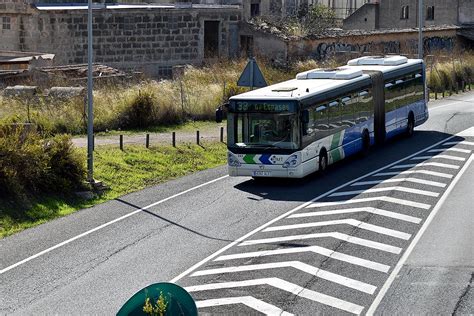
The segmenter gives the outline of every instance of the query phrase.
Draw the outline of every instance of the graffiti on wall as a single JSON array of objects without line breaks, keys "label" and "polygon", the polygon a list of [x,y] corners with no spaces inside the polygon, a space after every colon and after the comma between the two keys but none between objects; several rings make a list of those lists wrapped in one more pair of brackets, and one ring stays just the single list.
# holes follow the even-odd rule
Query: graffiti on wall
[{"label": "graffiti on wall", "polygon": [[424,48],[426,52],[430,53],[434,51],[444,50],[448,51],[452,51],[455,45],[455,39],[452,37],[428,37],[430,38],[425,38],[423,42]]},{"label": "graffiti on wall", "polygon": [[320,43],[317,47],[312,57],[320,60],[325,59],[334,55],[338,53],[342,53],[355,52],[361,54],[370,52],[373,53],[381,53],[385,54],[396,53],[400,53],[400,41],[385,41],[383,42],[372,42],[361,44],[355,44],[335,42],[331,43]]}]

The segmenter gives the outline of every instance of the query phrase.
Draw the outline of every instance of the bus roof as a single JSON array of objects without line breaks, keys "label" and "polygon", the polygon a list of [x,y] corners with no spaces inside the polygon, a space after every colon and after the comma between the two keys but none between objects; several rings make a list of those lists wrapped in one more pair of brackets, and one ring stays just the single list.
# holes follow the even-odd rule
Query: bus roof
[{"label": "bus roof", "polygon": [[[275,84],[262,88],[237,95],[230,98],[230,100],[292,100],[299,101],[316,96],[335,89],[364,84],[364,82],[369,83],[370,77],[366,74],[362,74],[350,79],[293,79]],[[423,60],[417,59],[406,59],[405,63],[398,65],[361,65],[349,66],[347,65],[331,70],[314,69],[297,75],[298,78],[305,77],[305,73],[316,73],[315,77],[319,77],[316,75],[332,72],[332,73],[343,70],[359,70],[380,71],[385,74],[406,68],[411,68],[417,64],[421,64]]]}]

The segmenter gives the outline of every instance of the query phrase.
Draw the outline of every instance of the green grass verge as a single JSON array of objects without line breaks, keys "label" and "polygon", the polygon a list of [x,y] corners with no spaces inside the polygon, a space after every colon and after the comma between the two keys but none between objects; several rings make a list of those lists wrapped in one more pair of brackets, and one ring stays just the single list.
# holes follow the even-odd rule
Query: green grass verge
[{"label": "green grass verge", "polygon": [[[2,238],[23,230],[43,223],[56,218],[70,214],[78,210],[104,202],[138,190],[198,171],[215,167],[224,164],[226,160],[226,145],[221,143],[205,143],[200,146],[188,144],[181,145],[175,148],[171,146],[154,146],[146,149],[138,145],[129,145],[124,152],[114,147],[102,146],[95,151],[94,162],[94,174],[96,179],[102,181],[111,188],[103,195],[92,200],[86,201],[71,196],[50,196],[33,199],[32,207],[26,210],[13,207],[11,201],[0,200],[0,237]],[[78,149],[85,158],[87,149]]]}]

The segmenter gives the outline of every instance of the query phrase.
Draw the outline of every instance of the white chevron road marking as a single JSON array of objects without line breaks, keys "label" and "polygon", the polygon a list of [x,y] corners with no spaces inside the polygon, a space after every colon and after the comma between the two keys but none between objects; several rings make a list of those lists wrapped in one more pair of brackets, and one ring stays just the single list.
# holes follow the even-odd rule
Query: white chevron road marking
[{"label": "white chevron road marking", "polygon": [[341,219],[339,220],[335,220],[327,221],[296,224],[277,226],[272,226],[263,230],[263,232],[279,231],[284,230],[290,230],[303,228],[316,227],[328,226],[333,225],[342,225],[340,224],[350,225],[362,229],[367,230],[386,235],[397,238],[406,240],[410,239],[411,235],[406,233],[391,229],[363,222],[353,219]]},{"label": "white chevron road marking", "polygon": [[376,197],[362,198],[346,200],[341,201],[329,202],[318,202],[309,204],[306,208],[311,208],[327,206],[331,206],[347,204],[376,201],[382,201],[413,207],[424,209],[429,209],[432,205],[407,200],[384,196],[379,196],[381,197]]},{"label": "white chevron road marking", "polygon": [[456,165],[442,163],[432,162],[425,162],[421,163],[415,164],[410,164],[396,165],[391,167],[390,169],[397,169],[410,168],[424,166],[433,166],[451,169],[459,169],[460,167]]},{"label": "white chevron road marking", "polygon": [[224,289],[242,287],[261,285],[268,285],[307,299],[326,305],[340,309],[357,315],[361,313],[364,307],[350,302],[327,295],[313,291],[278,278],[261,278],[263,279],[258,279],[242,281],[227,282],[207,284],[187,287],[185,289],[190,292]]},{"label": "white chevron road marking", "polygon": [[474,142],[464,141],[458,141],[460,142],[454,141],[449,142],[443,143],[443,145],[459,145],[459,144],[463,145],[467,145],[474,146]]},{"label": "white chevron road marking", "polygon": [[372,207],[363,207],[361,208],[353,208],[332,210],[301,213],[297,213],[289,216],[288,218],[296,218],[309,217],[322,216],[342,214],[350,213],[365,212],[392,218],[417,224],[421,222],[422,219],[420,218],[398,213],[384,210]]},{"label": "white chevron road marking", "polygon": [[434,153],[447,151],[451,151],[465,153],[470,154],[471,152],[471,150],[464,149],[452,147],[453,148],[443,148],[433,149],[426,151],[429,153]]},{"label": "white chevron road marking", "polygon": [[423,190],[409,188],[398,186],[394,187],[386,187],[361,190],[345,191],[333,193],[334,194],[329,195],[329,197],[333,197],[342,196],[353,195],[365,193],[374,193],[390,191],[396,191],[416,194],[434,197],[438,197],[440,193]]},{"label": "white chevron road marking", "polygon": [[242,296],[238,297],[230,297],[214,299],[210,299],[201,301],[195,301],[197,308],[201,308],[217,306],[228,305],[243,304],[253,309],[266,315],[277,316],[290,316],[295,315],[287,312],[275,306],[265,302],[257,299],[251,296]]},{"label": "white chevron road marking", "polygon": [[351,186],[357,186],[372,185],[388,183],[409,182],[427,185],[444,188],[447,185],[444,183],[420,179],[416,178],[393,178],[389,179],[378,180],[368,181],[362,181],[351,184]]},{"label": "white chevron road marking", "polygon": [[390,268],[390,266],[383,264],[360,258],[338,252],[325,248],[318,246],[309,246],[307,247],[285,248],[281,249],[260,251],[225,255],[219,257],[213,260],[216,261],[220,261],[237,259],[248,258],[253,258],[257,257],[277,255],[282,254],[287,254],[307,252],[311,252],[315,253],[337,260],[364,267],[370,269],[386,273]]},{"label": "white chevron road marking", "polygon": [[414,170],[408,170],[400,172],[387,172],[377,173],[372,176],[396,176],[400,174],[423,174],[440,177],[449,179],[453,178],[453,175],[445,173],[437,172],[428,170],[416,169]]},{"label": "white chevron road marking", "polygon": [[369,294],[373,294],[377,287],[369,284],[333,273],[310,265],[299,261],[286,261],[284,262],[280,262],[239,266],[202,270],[196,272],[191,275],[192,277],[225,273],[233,273],[240,272],[261,270],[281,268],[286,268],[290,267],[326,280],[332,282]]},{"label": "white chevron road marking", "polygon": [[345,234],[337,232],[331,232],[327,233],[318,233],[302,235],[298,235],[279,237],[262,239],[252,240],[242,242],[239,246],[246,246],[258,244],[264,244],[279,243],[287,241],[300,240],[319,238],[326,238],[324,237],[334,238],[355,244],[387,252],[398,254],[401,252],[401,248],[365,239],[360,238]]},{"label": "white chevron road marking", "polygon": [[436,155],[434,156],[419,156],[411,158],[410,160],[420,160],[439,159],[446,159],[458,161],[465,161],[466,159],[462,157],[453,156],[449,155]]}]

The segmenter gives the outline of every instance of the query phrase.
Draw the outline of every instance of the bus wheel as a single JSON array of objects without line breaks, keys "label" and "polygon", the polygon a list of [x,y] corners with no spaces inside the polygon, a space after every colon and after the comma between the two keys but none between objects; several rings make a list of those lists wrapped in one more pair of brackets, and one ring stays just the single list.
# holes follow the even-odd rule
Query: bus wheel
[{"label": "bus wheel", "polygon": [[369,134],[367,130],[364,130],[362,136],[362,145],[361,156],[364,157],[368,155],[370,150],[370,138]]},{"label": "bus wheel", "polygon": [[320,155],[319,156],[319,171],[322,175],[323,174],[326,172],[328,165],[328,159],[326,151],[321,151]]},{"label": "bus wheel", "polygon": [[414,132],[414,120],[413,113],[410,113],[408,119],[407,127],[406,132],[406,136],[409,137],[413,136]]}]

